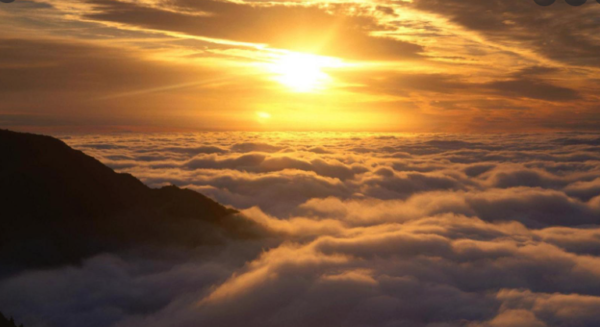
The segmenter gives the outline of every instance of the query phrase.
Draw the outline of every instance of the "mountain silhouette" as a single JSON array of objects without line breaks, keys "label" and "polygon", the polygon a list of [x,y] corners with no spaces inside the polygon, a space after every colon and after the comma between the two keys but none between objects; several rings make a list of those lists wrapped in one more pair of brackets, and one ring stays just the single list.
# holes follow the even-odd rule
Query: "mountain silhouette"
[{"label": "mountain silhouette", "polygon": [[13,318],[7,319],[0,311],[0,327],[23,327],[23,325],[17,325],[14,320]]},{"label": "mountain silhouette", "polygon": [[89,256],[107,251],[119,251],[135,246],[194,246],[224,242],[228,239],[256,237],[261,233],[257,226],[237,214],[235,210],[227,208],[196,192],[172,186],[155,189],[149,188],[133,176],[115,172],[95,159],[71,148],[61,141],[52,137],[0,130],[0,265],[8,269],[53,266],[68,263],[76,263]]}]

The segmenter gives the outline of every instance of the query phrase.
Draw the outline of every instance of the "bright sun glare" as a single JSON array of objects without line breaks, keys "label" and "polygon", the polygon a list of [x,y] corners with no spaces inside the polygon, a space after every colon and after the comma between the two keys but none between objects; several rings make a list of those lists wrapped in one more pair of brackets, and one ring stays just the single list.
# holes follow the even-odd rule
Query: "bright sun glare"
[{"label": "bright sun glare", "polygon": [[326,84],[331,78],[321,69],[340,66],[339,59],[325,57],[308,54],[296,53],[288,53],[270,65],[270,70],[276,74],[276,80],[282,84],[297,92],[309,92],[317,90]]},{"label": "bright sun glare", "polygon": [[259,118],[263,119],[267,119],[271,118],[271,114],[266,112],[258,112],[256,113]]}]

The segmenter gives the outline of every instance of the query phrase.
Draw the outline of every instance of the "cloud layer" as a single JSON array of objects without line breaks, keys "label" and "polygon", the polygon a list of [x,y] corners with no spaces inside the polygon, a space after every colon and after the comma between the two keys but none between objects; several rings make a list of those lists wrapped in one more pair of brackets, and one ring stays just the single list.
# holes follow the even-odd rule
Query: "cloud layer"
[{"label": "cloud layer", "polygon": [[86,261],[82,266],[28,272],[0,280],[0,308],[32,326],[198,326],[470,326],[597,326],[600,322],[600,227],[600,145],[596,134],[491,135],[487,136],[314,133],[203,133],[199,134],[109,135],[62,136],[65,141],[120,171],[130,172],[152,187],[172,183],[199,191],[219,201],[242,210],[241,215],[274,231],[270,238],[188,250],[166,249],[160,254],[143,250],[105,254]]}]

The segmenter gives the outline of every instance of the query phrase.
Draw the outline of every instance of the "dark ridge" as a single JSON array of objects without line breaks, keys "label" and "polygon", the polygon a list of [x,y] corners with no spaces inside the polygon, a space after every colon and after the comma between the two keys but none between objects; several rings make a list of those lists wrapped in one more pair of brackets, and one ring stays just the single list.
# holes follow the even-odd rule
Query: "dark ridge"
[{"label": "dark ridge", "polygon": [[61,141],[51,137],[0,130],[0,267],[28,267],[51,266],[77,262],[86,257],[105,251],[118,251],[136,245],[196,246],[206,244],[216,244],[231,238],[257,237],[259,233],[258,226],[236,215],[237,211],[227,208],[196,192],[172,186],[152,190],[130,174],[119,174],[93,158],[71,148]]},{"label": "dark ridge", "polygon": [[6,318],[0,311],[0,327],[24,327],[23,324],[19,325],[17,325],[12,317],[10,319]]}]

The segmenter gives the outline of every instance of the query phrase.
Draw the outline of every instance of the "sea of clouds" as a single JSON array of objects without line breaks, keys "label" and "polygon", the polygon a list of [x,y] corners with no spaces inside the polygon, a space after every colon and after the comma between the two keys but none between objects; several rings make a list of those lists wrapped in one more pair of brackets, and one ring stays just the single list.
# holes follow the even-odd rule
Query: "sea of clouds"
[{"label": "sea of clouds", "polygon": [[67,144],[88,154],[120,172],[129,172],[153,188],[171,184],[195,190],[241,211],[241,215],[260,224],[274,233],[265,239],[232,241],[228,244],[195,249],[165,249],[163,253],[131,252],[96,256],[77,266],[25,272],[0,281],[0,308],[33,327],[285,326],[290,327],[374,326],[485,327],[600,326],[600,134],[425,135],[318,133],[196,133],[174,134],[62,135]]}]

